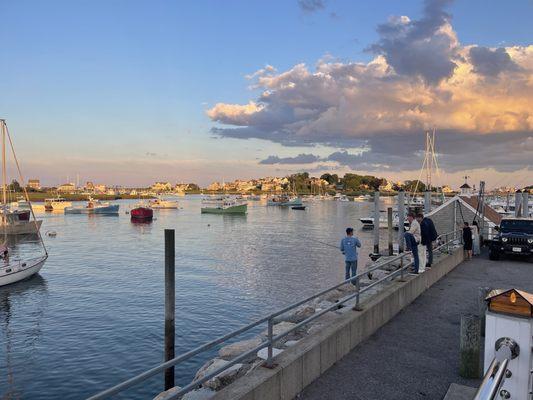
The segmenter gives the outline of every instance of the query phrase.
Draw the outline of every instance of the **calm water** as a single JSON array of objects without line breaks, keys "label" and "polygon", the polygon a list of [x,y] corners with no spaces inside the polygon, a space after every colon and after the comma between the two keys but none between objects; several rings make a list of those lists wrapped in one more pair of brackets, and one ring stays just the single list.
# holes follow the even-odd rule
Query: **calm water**
[{"label": "calm water", "polygon": [[[124,211],[133,203],[120,200],[121,212],[119,217],[51,214],[38,216],[44,220],[41,232],[56,230],[57,237],[44,237],[50,256],[41,273],[29,280],[0,289],[0,399],[80,399],[113,385],[159,363],[163,357],[164,298],[163,261],[164,252],[163,229],[176,229],[176,354],[181,353],[240,326],[275,309],[300,299],[343,279],[343,258],[337,250],[314,241],[318,240],[336,245],[349,224],[364,241],[359,261],[364,266],[372,249],[372,233],[360,231],[359,217],[370,215],[373,205],[367,202],[344,203],[329,201],[311,203],[305,212],[267,206],[259,202],[250,202],[248,216],[200,215],[200,197],[179,198],[182,209],[157,211],[155,221],[147,225],[132,224]],[[162,376],[158,376],[116,398],[151,398],[162,389]],[[177,384],[186,384],[211,353],[197,357],[175,371]],[[38,246],[34,243],[19,243],[19,250]]]}]

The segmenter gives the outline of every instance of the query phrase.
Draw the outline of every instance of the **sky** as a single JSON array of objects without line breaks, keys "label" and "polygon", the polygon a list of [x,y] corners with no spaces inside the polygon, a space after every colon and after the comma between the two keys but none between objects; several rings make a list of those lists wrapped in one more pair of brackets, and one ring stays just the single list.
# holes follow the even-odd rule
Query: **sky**
[{"label": "sky", "polygon": [[371,174],[397,180],[419,177],[426,130],[435,128],[441,183],[458,186],[466,174],[474,182],[484,179],[488,187],[533,184],[533,4],[530,0],[508,2],[479,0],[385,1],[360,2],[335,0],[223,1],[147,1],[125,0],[59,1],[0,1],[2,58],[0,64],[0,118],[6,118],[25,175],[49,186],[76,180],[130,186],[145,186],[157,180],[197,183],[289,174],[306,170],[313,174],[354,172]]}]

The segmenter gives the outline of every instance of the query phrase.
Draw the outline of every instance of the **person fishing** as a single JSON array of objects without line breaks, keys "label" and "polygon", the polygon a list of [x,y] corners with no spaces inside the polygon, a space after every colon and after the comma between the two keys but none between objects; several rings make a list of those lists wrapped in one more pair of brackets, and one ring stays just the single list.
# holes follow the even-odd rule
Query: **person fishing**
[{"label": "person fishing", "polygon": [[357,271],[357,247],[361,247],[361,243],[359,239],[353,235],[353,228],[346,228],[346,236],[341,240],[340,247],[341,252],[345,255],[345,280],[350,279],[350,271],[352,280],[351,281],[352,285],[356,286],[356,279],[355,279]]}]

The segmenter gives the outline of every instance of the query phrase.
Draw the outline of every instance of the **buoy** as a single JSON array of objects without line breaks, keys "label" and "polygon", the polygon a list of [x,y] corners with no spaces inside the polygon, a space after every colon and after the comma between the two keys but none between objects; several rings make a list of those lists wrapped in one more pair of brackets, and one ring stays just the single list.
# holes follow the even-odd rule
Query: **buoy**
[{"label": "buoy", "polygon": [[209,227],[212,225],[208,224],[206,225]]},{"label": "buoy", "polygon": [[55,231],[48,231],[47,230],[46,235],[50,237],[55,237],[57,236],[57,232]]}]

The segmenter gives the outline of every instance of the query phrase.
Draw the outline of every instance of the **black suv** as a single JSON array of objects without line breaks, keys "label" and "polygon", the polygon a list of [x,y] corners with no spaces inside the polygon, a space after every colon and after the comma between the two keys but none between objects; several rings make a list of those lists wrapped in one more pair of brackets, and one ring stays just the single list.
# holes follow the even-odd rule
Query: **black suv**
[{"label": "black suv", "polygon": [[501,255],[508,254],[518,255],[527,257],[528,256],[533,255],[533,219],[517,218],[506,218],[501,221],[498,234],[493,239],[490,246],[489,259],[494,260],[499,259]]}]

